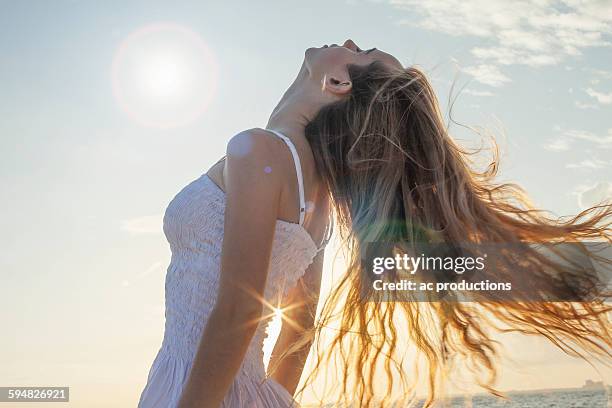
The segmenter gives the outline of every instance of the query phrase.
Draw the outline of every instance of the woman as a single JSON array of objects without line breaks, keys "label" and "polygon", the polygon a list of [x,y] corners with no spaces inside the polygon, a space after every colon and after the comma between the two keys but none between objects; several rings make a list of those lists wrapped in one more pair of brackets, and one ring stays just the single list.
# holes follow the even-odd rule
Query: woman
[{"label": "woman", "polygon": [[[322,401],[355,406],[387,406],[391,391],[409,392],[418,378],[405,379],[406,365],[402,359],[401,335],[409,337],[422,361],[414,366],[428,371],[429,407],[441,394],[440,387],[454,367],[468,366],[479,384],[494,393],[496,346],[489,332],[493,327],[543,335],[568,352],[580,355],[610,355],[609,324],[604,314],[609,310],[596,296],[584,303],[484,302],[476,305],[449,301],[385,303],[364,302],[363,295],[375,298],[360,277],[360,249],[368,242],[383,240],[415,242],[424,238],[450,243],[598,240],[610,241],[609,217],[612,211],[608,206],[594,207],[569,220],[554,220],[530,207],[518,186],[494,184],[496,162],[483,174],[469,168],[467,153],[454,144],[444,126],[434,92],[424,75],[416,68],[404,68],[395,57],[376,49],[362,50],[349,39],[343,44],[308,49],[298,76],[274,110],[265,129],[252,129],[234,136],[228,144],[226,157],[181,191],[171,202],[164,217],[164,229],[173,253],[166,280],[166,324],[163,344],[154,362],[139,407],[287,407],[295,405],[294,397],[310,347],[315,344],[316,363],[298,393],[324,369],[341,384],[339,401]],[[347,272],[325,302],[318,320],[314,320],[320,284],[324,249],[335,219],[349,258]],[[264,369],[261,349],[266,326],[276,306],[283,307],[284,323],[272,356],[269,376]],[[550,271],[573,273],[572,269],[555,265],[533,278],[549,282],[549,294],[565,293],[569,284],[545,279]],[[323,344],[322,330],[335,324],[331,344]],[[545,263],[535,256],[532,266]]]}]

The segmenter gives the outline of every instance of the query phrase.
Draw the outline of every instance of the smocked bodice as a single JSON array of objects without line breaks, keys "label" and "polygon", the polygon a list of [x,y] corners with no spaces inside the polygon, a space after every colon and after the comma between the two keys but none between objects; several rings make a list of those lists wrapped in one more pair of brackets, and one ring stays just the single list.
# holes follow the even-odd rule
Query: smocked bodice
[{"label": "smocked bodice", "polygon": [[[171,249],[172,255],[165,282],[166,305],[165,310],[165,330],[162,348],[180,357],[190,364],[194,357],[200,338],[216,299],[220,272],[221,247],[223,239],[225,200],[225,194],[207,175],[203,175],[180,191],[170,203],[164,216],[163,228]],[[318,248],[307,231],[299,224],[278,220],[276,227],[264,297],[269,304],[277,305],[285,294],[295,285],[315,256]],[[266,328],[271,318],[260,321],[246,354],[241,372],[260,379],[265,375],[262,348]],[[271,315],[270,310],[264,311],[264,315]]]}]

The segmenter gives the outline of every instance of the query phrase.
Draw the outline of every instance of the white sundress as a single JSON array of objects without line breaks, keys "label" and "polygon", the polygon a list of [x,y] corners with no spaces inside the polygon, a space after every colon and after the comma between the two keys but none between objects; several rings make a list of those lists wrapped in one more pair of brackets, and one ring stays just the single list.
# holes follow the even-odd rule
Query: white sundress
[{"label": "white sundress", "polygon": [[[139,400],[138,408],[173,408],[177,406],[195,356],[203,330],[216,300],[219,280],[221,251],[224,229],[225,193],[205,174],[186,186],[173,198],[165,212],[163,226],[172,254],[165,281],[165,329],[161,347],[150,369],[146,385]],[[276,305],[298,281],[319,251],[327,244],[333,228],[330,224],[322,244],[317,246],[303,225],[305,207],[302,171],[297,151],[289,138],[277,131],[268,129],[283,140],[291,151],[296,169],[300,202],[299,224],[277,219],[268,275],[264,293],[265,300]],[[272,378],[266,377],[262,349],[266,329],[272,318],[266,318],[259,323],[240,368],[222,404],[223,408],[280,408],[297,406],[289,392]]]}]

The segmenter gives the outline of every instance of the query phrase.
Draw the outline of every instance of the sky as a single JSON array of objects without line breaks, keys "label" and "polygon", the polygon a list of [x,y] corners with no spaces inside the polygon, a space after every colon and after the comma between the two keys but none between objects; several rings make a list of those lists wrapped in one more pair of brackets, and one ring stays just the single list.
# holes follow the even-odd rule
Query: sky
[{"label": "sky", "polygon": [[[452,103],[452,119],[494,133],[502,149],[500,180],[515,181],[527,190],[535,204],[559,216],[570,215],[612,195],[612,6],[611,1],[397,0],[222,2],[188,1],[97,2],[61,1],[2,2],[0,17],[0,181],[2,195],[0,225],[0,320],[4,327],[0,342],[0,385],[70,385],[72,406],[135,406],[163,334],[163,283],[170,252],[161,230],[161,218],[166,205],[183,186],[198,177],[224,154],[226,141],[241,130],[265,126],[270,113],[300,68],[305,48],[352,39],[363,49],[375,47],[394,54],[403,64],[420,66],[430,77],[445,113]],[[580,386],[587,378],[612,380],[609,371],[598,372],[586,363],[569,359],[540,339],[512,337],[503,340],[514,362],[506,364],[500,382],[504,390]],[[451,125],[450,131],[460,142],[473,143],[479,137],[461,125]],[[332,263],[327,260],[326,278]]]}]

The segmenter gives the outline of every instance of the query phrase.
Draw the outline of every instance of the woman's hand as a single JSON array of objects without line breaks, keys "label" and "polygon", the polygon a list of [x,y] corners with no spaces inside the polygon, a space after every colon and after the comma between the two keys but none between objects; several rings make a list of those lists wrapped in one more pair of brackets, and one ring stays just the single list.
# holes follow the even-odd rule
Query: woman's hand
[{"label": "woman's hand", "polygon": [[281,169],[281,160],[285,155],[276,139],[262,130],[255,129],[243,132],[233,137],[228,144],[227,151],[225,188],[226,192],[226,203],[221,262],[221,272],[217,300],[207,323],[186,385],[179,404],[179,408],[216,408],[220,406],[239,369],[262,314],[262,300],[268,271],[278,212],[283,175],[287,173]]}]

